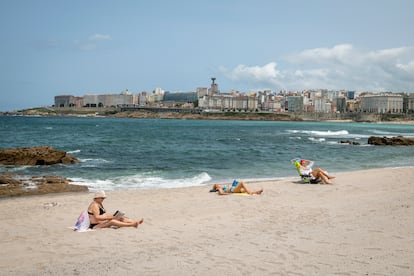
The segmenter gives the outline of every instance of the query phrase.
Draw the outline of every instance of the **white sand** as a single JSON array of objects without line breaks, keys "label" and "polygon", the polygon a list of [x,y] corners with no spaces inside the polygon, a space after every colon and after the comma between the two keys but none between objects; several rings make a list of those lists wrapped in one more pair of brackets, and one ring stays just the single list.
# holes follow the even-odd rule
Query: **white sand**
[{"label": "white sand", "polygon": [[108,211],[123,210],[131,217],[145,217],[145,222],[137,228],[106,229],[82,233],[73,232],[66,227],[73,225],[80,212],[86,209],[91,200],[91,193],[38,196],[0,200],[3,217],[0,227],[0,244],[1,248],[0,275],[341,275],[414,275],[414,168],[409,168],[362,171],[337,175],[333,185],[298,185],[298,179],[248,184],[254,188],[264,187],[265,191],[261,196],[244,196],[240,195],[220,196],[209,192],[210,186],[179,189],[143,190],[109,192],[104,204]]}]

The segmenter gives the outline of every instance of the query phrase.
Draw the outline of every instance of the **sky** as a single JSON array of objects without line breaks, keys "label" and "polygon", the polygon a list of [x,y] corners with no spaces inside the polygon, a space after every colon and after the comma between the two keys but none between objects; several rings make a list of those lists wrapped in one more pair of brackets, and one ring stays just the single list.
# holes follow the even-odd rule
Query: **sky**
[{"label": "sky", "polygon": [[9,111],[53,105],[55,96],[60,95],[82,96],[86,94],[117,94],[127,89],[132,93],[151,92],[157,87],[172,92],[184,92],[195,91],[197,87],[209,87],[214,76],[222,93],[234,89],[243,92],[268,89],[275,91],[286,90],[325,89],[379,92],[383,91],[414,92],[414,0],[289,0],[207,0],[164,0],[73,0],[69,1],[55,0],[1,0],[0,5],[0,111]]}]

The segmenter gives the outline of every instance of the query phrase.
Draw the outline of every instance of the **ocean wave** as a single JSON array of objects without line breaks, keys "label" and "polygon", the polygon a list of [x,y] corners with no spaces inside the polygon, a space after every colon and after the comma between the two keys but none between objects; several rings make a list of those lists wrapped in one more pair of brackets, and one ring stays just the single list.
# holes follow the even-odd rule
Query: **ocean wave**
[{"label": "ocean wave", "polygon": [[0,172],[10,172],[19,173],[31,168],[36,167],[34,166],[23,165],[21,166],[0,166]]},{"label": "ocean wave", "polygon": [[410,138],[414,137],[414,133],[409,133],[393,132],[381,130],[377,130],[373,129],[375,130],[370,130],[368,131],[376,135],[381,136],[391,137],[398,136],[402,136]]},{"label": "ocean wave", "polygon": [[337,142],[339,141],[328,141],[327,144],[332,145],[347,145],[349,144],[341,143]]},{"label": "ocean wave", "polygon": [[105,163],[109,163],[111,162],[105,159],[99,158],[93,159],[95,158],[81,158],[79,159],[82,168],[92,168],[99,167],[103,164]]},{"label": "ocean wave", "polygon": [[348,138],[359,139],[365,139],[370,137],[372,135],[365,134],[351,133],[347,130],[333,131],[327,130],[329,131],[319,131],[313,130],[315,131],[307,130],[288,130],[289,133],[296,134],[300,134],[295,137],[301,137],[300,135],[303,134],[316,137],[322,137],[341,138],[345,138],[350,139]]},{"label": "ocean wave", "polygon": [[349,135],[349,133],[347,130],[333,131],[328,130],[326,131],[308,130],[288,130],[289,133],[293,133],[306,134],[318,136],[338,136]]},{"label": "ocean wave", "polygon": [[331,131],[327,130],[329,131],[313,131],[310,133],[319,136],[338,136],[349,135],[349,132],[346,130],[335,131]]},{"label": "ocean wave", "polygon": [[175,179],[168,178],[164,178],[160,176],[149,176],[145,174],[137,174],[128,176],[124,176],[109,178],[105,180],[97,179],[71,178],[73,184],[78,185],[87,185],[92,191],[101,190],[111,190],[134,189],[143,189],[166,188],[189,187],[196,186],[200,186],[207,182],[211,180],[211,178],[208,173],[204,172],[199,174],[192,177]]},{"label": "ocean wave", "polygon": [[309,137],[308,140],[315,142],[324,142],[327,140],[324,138],[317,138]]},{"label": "ocean wave", "polygon": [[91,158],[79,158],[80,162],[85,163],[109,163],[110,161],[100,158],[95,158],[97,159]]},{"label": "ocean wave", "polygon": [[241,141],[241,138],[220,138],[216,139],[216,141],[221,141],[219,142],[226,141]]},{"label": "ocean wave", "polygon": [[360,139],[364,138],[368,138],[372,135],[360,134],[350,134],[345,137],[349,138]]},{"label": "ocean wave", "polygon": [[80,149],[76,149],[78,150],[69,151],[66,153],[72,154],[76,153],[80,153],[82,151]]}]

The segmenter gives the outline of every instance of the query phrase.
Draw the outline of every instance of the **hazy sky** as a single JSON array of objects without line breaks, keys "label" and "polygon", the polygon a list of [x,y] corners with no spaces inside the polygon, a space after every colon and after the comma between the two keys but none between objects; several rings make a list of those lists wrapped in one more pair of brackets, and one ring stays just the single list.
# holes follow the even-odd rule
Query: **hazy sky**
[{"label": "hazy sky", "polygon": [[164,0],[119,0],[115,1],[95,0],[36,0],[5,0],[0,2],[0,111],[13,110],[54,104],[54,96],[66,94],[81,96],[90,93],[119,93],[127,88],[130,92],[152,91],[157,87],[170,91],[193,91],[198,87],[209,87],[211,77],[216,77],[220,90],[224,92],[234,89],[244,92],[251,90],[266,89],[277,91],[282,89],[293,90],[326,88],[362,91],[401,91],[414,92],[414,1],[410,0],[288,0],[207,0]]}]

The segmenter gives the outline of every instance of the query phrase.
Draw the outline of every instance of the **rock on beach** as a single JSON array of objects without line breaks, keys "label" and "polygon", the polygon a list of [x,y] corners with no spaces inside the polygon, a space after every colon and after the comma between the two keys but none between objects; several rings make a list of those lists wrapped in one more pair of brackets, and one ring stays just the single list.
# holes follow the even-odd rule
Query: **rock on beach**
[{"label": "rock on beach", "polygon": [[70,155],[63,151],[57,150],[49,146],[38,146],[36,147],[22,148],[18,148],[4,149],[0,150],[0,165],[13,166],[20,166],[27,165],[31,166],[40,165],[50,165],[62,163],[65,164],[71,164],[79,162],[76,158]]},{"label": "rock on beach", "polygon": [[[69,179],[58,176],[30,176],[17,174],[8,172],[0,173],[0,197],[8,197],[54,193],[69,192],[76,192],[89,191],[87,186],[71,184]],[[76,158],[63,151],[57,150],[49,146],[39,146],[37,147],[4,149],[0,150],[0,165],[5,166],[40,166],[58,164],[71,164],[79,162]]]},{"label": "rock on beach", "polygon": [[0,173],[0,198],[5,197],[11,197],[33,195],[47,194],[51,193],[74,192],[87,192],[89,187],[82,185],[75,185],[70,183],[71,181],[65,178],[57,176],[28,176],[20,175],[12,173]]},{"label": "rock on beach", "polygon": [[414,139],[401,136],[391,137],[384,137],[371,136],[368,140],[368,144],[375,145],[382,145],[401,146],[414,146]]}]

